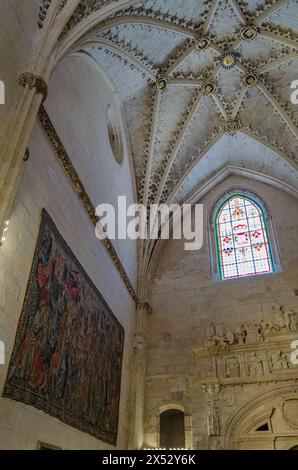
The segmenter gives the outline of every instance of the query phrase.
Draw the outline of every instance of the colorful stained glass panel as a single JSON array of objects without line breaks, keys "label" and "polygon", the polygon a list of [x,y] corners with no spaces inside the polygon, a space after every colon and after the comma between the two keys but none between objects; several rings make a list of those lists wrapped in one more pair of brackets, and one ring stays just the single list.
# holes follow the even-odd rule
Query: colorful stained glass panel
[{"label": "colorful stained glass panel", "polygon": [[267,232],[266,223],[262,210],[256,202],[247,197],[236,195],[226,201],[219,210],[216,217],[216,230],[218,253],[218,259],[221,279],[228,279],[267,273],[272,273],[274,270],[272,256]]}]

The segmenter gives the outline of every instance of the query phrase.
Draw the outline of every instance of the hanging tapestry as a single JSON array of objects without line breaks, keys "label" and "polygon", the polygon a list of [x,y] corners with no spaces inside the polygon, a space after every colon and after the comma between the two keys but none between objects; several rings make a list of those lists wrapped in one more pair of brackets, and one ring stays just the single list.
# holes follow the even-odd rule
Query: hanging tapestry
[{"label": "hanging tapestry", "polygon": [[4,396],[32,405],[72,426],[112,445],[116,445],[117,438],[124,330],[60,234],[47,213],[43,211],[41,225],[23,307],[18,327],[4,392]]}]

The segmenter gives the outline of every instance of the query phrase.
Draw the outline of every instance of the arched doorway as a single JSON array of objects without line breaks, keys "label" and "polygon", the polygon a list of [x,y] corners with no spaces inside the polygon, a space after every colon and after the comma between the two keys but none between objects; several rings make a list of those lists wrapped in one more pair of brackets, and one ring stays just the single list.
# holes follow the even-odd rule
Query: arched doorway
[{"label": "arched doorway", "polygon": [[294,386],[277,386],[272,389],[257,395],[240,408],[230,421],[226,429],[225,438],[225,446],[227,449],[250,450],[298,450],[298,388]]}]

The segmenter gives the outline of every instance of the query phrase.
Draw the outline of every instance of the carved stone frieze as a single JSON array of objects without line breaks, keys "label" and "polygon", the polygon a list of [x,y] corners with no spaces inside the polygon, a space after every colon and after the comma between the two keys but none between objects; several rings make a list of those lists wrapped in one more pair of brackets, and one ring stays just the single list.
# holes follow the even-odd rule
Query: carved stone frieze
[{"label": "carved stone frieze", "polygon": [[298,337],[298,313],[292,308],[286,308],[282,306],[273,306],[268,318],[255,323],[249,323],[236,325],[228,331],[225,327],[210,322],[206,327],[205,336],[205,346],[193,349],[196,366],[196,375],[202,383],[237,384],[267,382],[273,382],[277,380],[288,380],[293,379],[298,380],[298,369],[290,361],[291,349],[291,342]]}]

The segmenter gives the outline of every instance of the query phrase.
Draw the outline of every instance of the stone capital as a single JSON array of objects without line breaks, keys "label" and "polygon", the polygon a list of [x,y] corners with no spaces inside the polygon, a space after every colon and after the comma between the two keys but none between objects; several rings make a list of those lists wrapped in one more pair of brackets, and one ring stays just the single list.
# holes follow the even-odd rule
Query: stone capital
[{"label": "stone capital", "polygon": [[43,103],[46,99],[48,94],[48,87],[46,83],[43,78],[37,75],[35,75],[29,72],[24,72],[26,73],[22,73],[19,77],[19,84],[23,87],[27,86],[28,84],[30,90],[34,88],[36,89],[36,93],[42,95],[42,101]]}]

